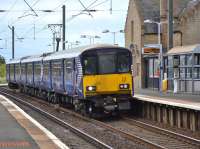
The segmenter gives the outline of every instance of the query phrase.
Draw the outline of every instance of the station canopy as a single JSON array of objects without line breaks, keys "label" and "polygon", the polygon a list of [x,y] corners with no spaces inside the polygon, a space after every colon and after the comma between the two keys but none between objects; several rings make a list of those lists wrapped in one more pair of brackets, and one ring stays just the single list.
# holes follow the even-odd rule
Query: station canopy
[{"label": "station canopy", "polygon": [[180,46],[175,47],[168,51],[167,55],[176,55],[187,54],[200,53],[200,44],[196,44],[194,45]]}]

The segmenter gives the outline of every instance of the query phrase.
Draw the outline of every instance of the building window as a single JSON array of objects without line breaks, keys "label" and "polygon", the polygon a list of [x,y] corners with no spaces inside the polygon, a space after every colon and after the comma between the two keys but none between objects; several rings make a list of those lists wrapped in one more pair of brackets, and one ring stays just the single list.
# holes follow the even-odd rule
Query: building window
[{"label": "building window", "polygon": [[173,58],[174,57],[170,56],[168,58],[168,67],[173,67]]},{"label": "building window", "polygon": [[186,55],[186,65],[187,65],[191,66],[192,64],[192,55]]},{"label": "building window", "polygon": [[193,64],[197,65],[200,65],[200,54],[196,54],[195,57],[195,63]]},{"label": "building window", "polygon": [[153,72],[154,74],[153,69],[153,59],[149,59],[149,78],[153,78],[154,76],[154,75]]},{"label": "building window", "polygon": [[175,68],[178,68],[180,61],[179,60],[179,56],[174,56],[173,65]]},{"label": "building window", "polygon": [[193,73],[193,78],[196,79],[200,79],[200,68],[198,67],[196,68],[194,68]]},{"label": "building window", "polygon": [[168,78],[169,79],[173,79],[174,77],[174,72],[173,67],[169,67],[168,70],[168,76],[167,74]]},{"label": "building window", "polygon": [[159,78],[160,76],[160,67],[159,69],[160,65],[160,61],[158,59],[154,59],[154,78]]},{"label": "building window", "polygon": [[180,58],[180,66],[184,66],[185,64],[185,55],[181,55]]},{"label": "building window", "polygon": [[131,21],[131,41],[133,44],[134,40],[134,21]]},{"label": "building window", "polygon": [[181,79],[185,79],[185,68],[180,68],[180,77]]}]

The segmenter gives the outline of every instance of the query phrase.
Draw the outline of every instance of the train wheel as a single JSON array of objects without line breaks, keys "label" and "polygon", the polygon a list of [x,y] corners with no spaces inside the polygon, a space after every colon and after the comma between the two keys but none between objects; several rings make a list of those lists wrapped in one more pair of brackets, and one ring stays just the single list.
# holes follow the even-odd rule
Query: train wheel
[{"label": "train wheel", "polygon": [[23,93],[23,89],[24,88],[20,87],[20,93]]},{"label": "train wheel", "polygon": [[51,103],[56,104],[56,96],[57,95],[53,94],[51,96]]},{"label": "train wheel", "polygon": [[94,103],[92,102],[88,102],[87,105],[87,111],[88,117],[89,117],[93,118],[95,114]]},{"label": "train wheel", "polygon": [[81,105],[81,110],[80,111],[83,116],[87,116],[87,110],[86,105],[87,104],[83,103]]},{"label": "train wheel", "polygon": [[59,104],[60,98],[62,97],[58,96],[60,95],[54,94],[55,98],[54,100],[54,104]]}]

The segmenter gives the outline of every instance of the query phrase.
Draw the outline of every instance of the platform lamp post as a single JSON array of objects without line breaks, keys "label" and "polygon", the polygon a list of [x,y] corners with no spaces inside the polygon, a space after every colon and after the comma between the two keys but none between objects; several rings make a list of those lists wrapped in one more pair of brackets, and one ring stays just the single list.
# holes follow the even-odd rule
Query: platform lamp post
[{"label": "platform lamp post", "polygon": [[74,45],[78,45],[82,42],[78,41],[72,42],[67,41],[63,42],[68,44],[68,49],[72,49]]},{"label": "platform lamp post", "polygon": [[157,24],[158,28],[158,43],[160,51],[159,57],[160,63],[160,93],[162,93],[162,89],[163,83],[162,84],[163,78],[163,50],[161,42],[161,27],[162,23],[165,23],[163,22],[157,22],[150,20],[145,20],[144,23]]},{"label": "platform lamp post", "polygon": [[111,31],[107,29],[101,32],[104,33],[109,33],[113,34],[113,43],[115,46],[116,42],[116,34],[119,33],[124,33],[124,30],[115,31]]},{"label": "platform lamp post", "polygon": [[90,45],[93,44],[94,44],[94,40],[96,39],[100,39],[101,37],[97,35],[91,36],[93,35],[83,35],[79,36],[82,38],[86,38],[90,40]]}]

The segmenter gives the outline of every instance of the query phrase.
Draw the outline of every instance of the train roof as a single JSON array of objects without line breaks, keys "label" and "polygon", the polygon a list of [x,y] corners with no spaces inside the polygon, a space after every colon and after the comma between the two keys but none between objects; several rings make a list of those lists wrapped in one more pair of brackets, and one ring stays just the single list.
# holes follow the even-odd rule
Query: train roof
[{"label": "train roof", "polygon": [[11,59],[5,64],[11,64],[20,63],[21,59]]},{"label": "train roof", "polygon": [[45,57],[53,53],[53,52],[49,53],[45,53],[38,55],[29,56],[23,59],[24,58],[21,58],[21,62],[24,63],[33,62],[42,61],[44,58]]},{"label": "train roof", "polygon": [[7,64],[14,64],[22,62],[23,63],[33,62],[40,61],[45,57],[49,55],[50,54],[52,53],[45,53],[40,55],[27,56],[17,59],[12,59],[7,62]]},{"label": "train roof", "polygon": [[114,48],[116,48],[127,49],[125,48],[114,45],[106,44],[96,44],[94,45],[88,46],[84,46],[71,49],[57,52],[46,53],[38,55],[29,56],[23,57],[19,59],[13,59],[7,62],[7,64],[13,64],[22,62],[23,63],[33,62],[40,61],[44,60],[44,61],[60,59],[66,58],[70,58],[77,57],[83,53],[83,52],[96,49]]},{"label": "train roof", "polygon": [[65,58],[70,58],[77,57],[83,53],[83,52],[96,49],[114,48],[120,48],[125,49],[125,48],[114,45],[106,44],[96,44],[94,45],[88,46],[84,46],[71,49],[63,51],[53,53],[43,59],[44,61],[53,60]]}]

